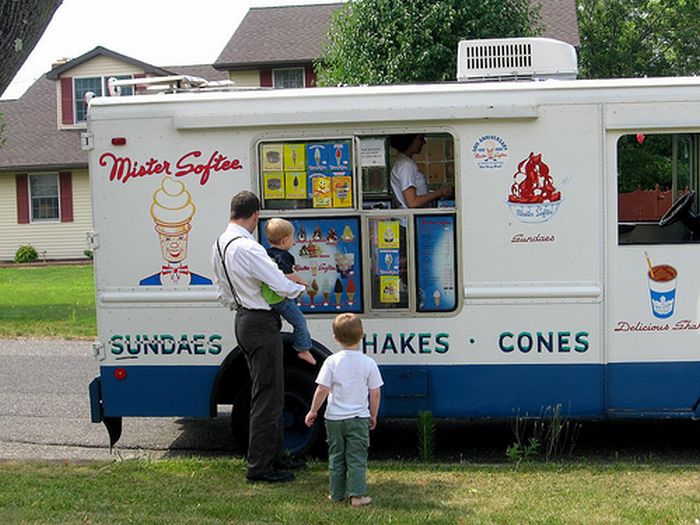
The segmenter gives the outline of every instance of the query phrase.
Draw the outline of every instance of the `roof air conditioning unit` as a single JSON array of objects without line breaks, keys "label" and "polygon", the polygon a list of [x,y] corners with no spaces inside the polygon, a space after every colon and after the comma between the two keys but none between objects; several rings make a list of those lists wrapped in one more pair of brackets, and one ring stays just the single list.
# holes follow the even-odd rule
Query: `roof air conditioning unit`
[{"label": "roof air conditioning unit", "polygon": [[457,80],[461,82],[492,80],[548,79],[549,78],[571,80],[576,78],[578,70],[576,52],[573,46],[564,42],[547,38],[508,38],[504,39],[460,40],[458,51]]}]

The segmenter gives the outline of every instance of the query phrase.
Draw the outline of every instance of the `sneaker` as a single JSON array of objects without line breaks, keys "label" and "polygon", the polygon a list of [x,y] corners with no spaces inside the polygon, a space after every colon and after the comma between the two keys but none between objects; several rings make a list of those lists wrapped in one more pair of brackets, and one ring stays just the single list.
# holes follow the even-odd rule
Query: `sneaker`
[{"label": "sneaker", "polygon": [[274,465],[274,469],[281,470],[296,470],[301,469],[306,467],[306,464],[304,460],[300,458],[286,457],[282,457],[277,460]]},{"label": "sneaker", "polygon": [[363,506],[368,505],[372,502],[372,498],[368,496],[362,496],[360,497],[351,497],[351,505],[355,507]]},{"label": "sneaker", "polygon": [[253,476],[249,475],[247,477],[247,482],[261,482],[274,483],[289,482],[294,480],[294,474],[288,471],[274,469],[262,474]]}]

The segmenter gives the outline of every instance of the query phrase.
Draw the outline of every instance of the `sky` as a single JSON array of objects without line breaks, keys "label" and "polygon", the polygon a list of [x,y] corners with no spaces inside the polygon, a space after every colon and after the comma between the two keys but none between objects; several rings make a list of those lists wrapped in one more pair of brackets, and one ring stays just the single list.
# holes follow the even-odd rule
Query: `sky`
[{"label": "sky", "polygon": [[18,98],[59,59],[77,57],[100,45],[111,50],[156,66],[210,64],[214,62],[244,17],[250,7],[328,3],[328,0],[63,0],[42,37],[10,85],[0,98],[5,99]]}]

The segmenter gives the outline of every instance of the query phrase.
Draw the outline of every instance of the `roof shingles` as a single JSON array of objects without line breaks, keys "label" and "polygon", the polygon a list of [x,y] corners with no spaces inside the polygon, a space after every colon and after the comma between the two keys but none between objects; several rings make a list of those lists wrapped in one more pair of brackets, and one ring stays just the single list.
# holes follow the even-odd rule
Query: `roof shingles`
[{"label": "roof shingles", "polygon": [[[0,113],[4,114],[5,129],[2,135],[5,144],[0,147],[0,171],[13,171],[38,169],[53,170],[64,168],[87,168],[87,153],[80,148],[80,133],[84,129],[59,129],[57,122],[57,82],[50,80],[45,76],[41,76],[19,100],[0,101]],[[197,76],[210,80],[222,80],[228,78],[227,73],[216,70],[210,65],[166,67],[167,71],[177,74]]]},{"label": "roof shingles", "polygon": [[332,17],[332,13],[341,7],[341,3],[294,6],[259,8],[250,9],[216,61],[215,67],[222,69],[229,69],[238,67],[253,66],[264,63],[280,63],[309,62],[320,57],[323,44],[326,40]]},{"label": "roof shingles", "polygon": [[[214,64],[215,68],[229,70],[250,68],[254,69],[263,66],[311,62],[321,57],[323,44],[326,42],[332,19],[332,14],[341,7],[342,3],[271,7],[250,9]],[[531,0],[533,5],[540,5],[540,13],[543,30],[542,36],[559,39],[576,46],[580,45],[579,40],[575,0]]]}]

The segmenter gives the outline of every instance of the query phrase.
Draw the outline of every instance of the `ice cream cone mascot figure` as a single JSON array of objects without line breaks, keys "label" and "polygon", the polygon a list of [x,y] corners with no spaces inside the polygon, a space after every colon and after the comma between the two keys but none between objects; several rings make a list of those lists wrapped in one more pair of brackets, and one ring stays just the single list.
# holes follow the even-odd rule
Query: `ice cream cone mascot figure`
[{"label": "ice cream cone mascot figure", "polygon": [[160,271],[141,280],[139,285],[165,286],[211,285],[212,281],[205,277],[190,271],[185,262],[188,252],[188,238],[191,227],[191,221],[196,211],[191,195],[182,182],[176,180],[171,177],[164,177],[159,188],[154,192],[150,212],[155,224],[155,229],[158,234],[163,262]]}]

